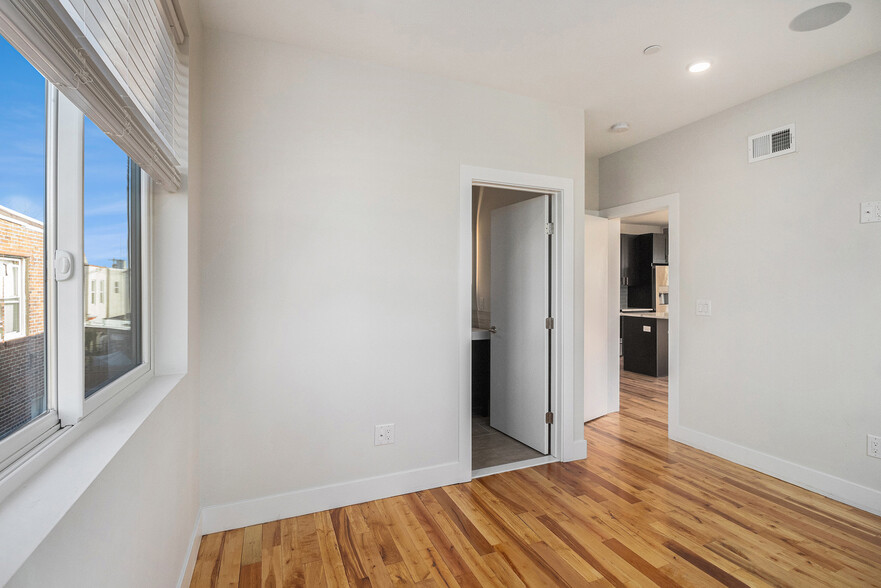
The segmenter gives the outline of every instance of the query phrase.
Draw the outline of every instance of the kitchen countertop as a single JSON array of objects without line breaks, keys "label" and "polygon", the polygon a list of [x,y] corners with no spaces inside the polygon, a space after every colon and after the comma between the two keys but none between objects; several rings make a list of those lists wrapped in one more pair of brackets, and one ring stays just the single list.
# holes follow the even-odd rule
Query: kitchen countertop
[{"label": "kitchen countertop", "polygon": [[485,329],[481,329],[472,327],[472,341],[479,340],[490,340],[490,334],[489,330]]},{"label": "kitchen countertop", "polygon": [[632,317],[648,318],[664,320],[669,320],[669,312],[620,312],[620,316],[625,317],[629,316]]}]

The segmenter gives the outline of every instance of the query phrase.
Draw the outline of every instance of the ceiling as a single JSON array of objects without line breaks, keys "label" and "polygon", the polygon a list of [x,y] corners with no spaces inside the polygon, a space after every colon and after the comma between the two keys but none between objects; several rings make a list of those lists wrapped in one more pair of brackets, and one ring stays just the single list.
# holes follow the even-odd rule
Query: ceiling
[{"label": "ceiling", "polygon": [[669,225],[668,216],[668,209],[664,209],[630,217],[621,218],[621,223],[624,223],[632,225],[641,225],[659,227],[665,227]]},{"label": "ceiling", "polygon": [[[794,17],[826,0],[555,0],[549,3],[530,0],[281,0],[199,0],[203,21],[210,27],[293,44],[333,54],[489,86],[585,110],[586,157],[604,156],[792,83],[881,50],[881,3],[877,0],[850,0],[851,14],[831,26],[811,32],[793,32],[787,27]],[[699,59],[709,59],[714,67],[700,75],[686,72],[687,65]],[[607,130],[617,121],[628,121],[632,130],[618,135]],[[652,43],[663,46],[657,54],[643,55],[643,49]]]}]

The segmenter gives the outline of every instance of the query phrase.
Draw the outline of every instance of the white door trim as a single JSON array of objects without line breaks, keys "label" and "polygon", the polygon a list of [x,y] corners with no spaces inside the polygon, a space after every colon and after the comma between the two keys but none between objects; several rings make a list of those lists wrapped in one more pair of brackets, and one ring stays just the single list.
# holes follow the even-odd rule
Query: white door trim
[{"label": "white door trim", "polygon": [[[668,208],[669,310],[668,389],[668,435],[672,437],[679,427],[679,396],[680,358],[679,354],[681,310],[680,299],[680,200],[678,192],[662,196],[601,210],[599,215],[608,219],[618,219]],[[614,322],[614,327],[609,330],[607,347],[610,357],[610,364],[618,365],[618,343],[620,335],[619,320],[610,321],[610,327]],[[620,266],[610,264],[609,273],[610,283],[619,284]],[[613,297],[609,302],[609,314],[619,315],[619,297]],[[614,386],[614,390],[610,390],[610,396],[618,397],[620,383],[618,377],[609,377],[610,386]]]},{"label": "white door trim", "polygon": [[576,222],[583,224],[583,210],[576,210],[573,179],[462,165],[460,170],[459,309],[459,481],[472,480],[471,437],[471,343],[472,231],[472,186],[479,185],[552,194],[555,234],[552,256],[552,305],[555,321],[552,343],[551,399],[555,420],[551,437],[551,455],[565,462],[586,457],[586,444],[581,426],[576,432],[574,425],[575,387],[575,355],[576,341],[583,336],[583,327],[576,328],[575,318],[583,316],[576,311],[576,304],[583,306],[583,298],[575,300],[575,262],[584,259],[575,252]]}]

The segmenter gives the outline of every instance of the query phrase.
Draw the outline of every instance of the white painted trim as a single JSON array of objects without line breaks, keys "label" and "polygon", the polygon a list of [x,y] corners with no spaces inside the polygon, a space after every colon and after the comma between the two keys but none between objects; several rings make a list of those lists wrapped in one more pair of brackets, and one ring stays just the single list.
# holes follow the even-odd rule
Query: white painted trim
[{"label": "white painted trim", "polygon": [[522,469],[559,461],[554,455],[546,455],[526,460],[478,469],[472,472],[472,479],[483,477],[500,473]]},{"label": "white painted trim", "polygon": [[669,435],[671,439],[710,453],[732,462],[755,470],[808,490],[877,515],[881,516],[881,491],[866,487],[823,472],[806,467],[696,430],[681,426],[670,427]]},{"label": "white painted trim", "polygon": [[200,509],[195,522],[193,530],[190,537],[190,549],[183,564],[177,585],[178,588],[186,588],[190,585],[198,555],[198,552],[203,534],[203,517]]},{"label": "white painted trim", "polygon": [[620,373],[619,354],[620,326],[619,313],[611,310],[620,307],[620,219],[609,219],[608,232],[608,251],[609,255],[608,266],[608,292],[609,308],[607,328],[607,344],[609,348],[607,362],[608,379],[607,400],[607,409],[610,413],[620,411]]},{"label": "white painted trim", "polygon": [[[672,432],[679,424],[680,336],[681,313],[680,308],[680,200],[678,192],[670,194],[602,210],[599,215],[609,219],[616,219],[643,214],[668,208],[668,226],[669,298],[668,385],[668,436],[673,437]],[[608,336],[608,349],[610,364],[618,365],[619,322],[617,320],[620,308],[619,296],[609,301],[609,310],[616,318]],[[619,380],[610,377],[611,384],[615,386],[615,390],[610,389],[610,396],[619,396]],[[614,271],[610,267],[610,281]],[[619,373],[616,367],[613,373]],[[621,267],[618,263],[613,268]]]},{"label": "white painted trim", "polygon": [[57,97],[56,176],[55,182],[56,216],[55,236],[57,249],[69,252],[73,258],[73,271],[67,280],[55,281],[56,303],[56,358],[57,408],[62,427],[76,424],[83,417],[84,399],[85,350],[84,345],[84,232],[83,190],[84,166],[84,118],[79,109],[64,95],[52,90]]},{"label": "white painted trim", "polygon": [[335,484],[309,488],[279,494],[203,508],[201,517],[204,535],[252,525],[400,495],[457,483],[459,474],[459,463],[451,462],[445,464]]}]

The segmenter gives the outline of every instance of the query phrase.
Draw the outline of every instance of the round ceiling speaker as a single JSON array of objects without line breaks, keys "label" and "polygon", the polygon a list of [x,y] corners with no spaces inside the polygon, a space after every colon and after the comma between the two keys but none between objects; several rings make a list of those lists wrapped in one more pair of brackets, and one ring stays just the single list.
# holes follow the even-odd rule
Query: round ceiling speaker
[{"label": "round ceiling speaker", "polygon": [[846,2],[833,2],[814,7],[796,16],[790,23],[789,27],[792,31],[801,32],[807,32],[817,30],[829,26],[842,19],[851,11],[851,5]]}]

